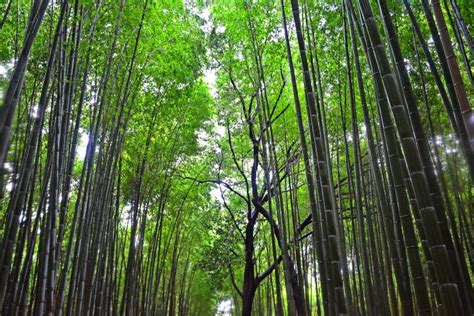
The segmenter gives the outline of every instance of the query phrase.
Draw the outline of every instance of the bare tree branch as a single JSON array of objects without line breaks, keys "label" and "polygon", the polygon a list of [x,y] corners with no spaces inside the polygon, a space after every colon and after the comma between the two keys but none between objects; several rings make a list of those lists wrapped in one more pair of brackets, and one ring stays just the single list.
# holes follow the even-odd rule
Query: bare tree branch
[{"label": "bare tree branch", "polygon": [[275,263],[274,263],[270,266],[261,274],[257,276],[256,280],[257,284],[261,283],[265,278],[271,274],[278,264],[282,261],[283,257],[280,255],[277,259]]}]

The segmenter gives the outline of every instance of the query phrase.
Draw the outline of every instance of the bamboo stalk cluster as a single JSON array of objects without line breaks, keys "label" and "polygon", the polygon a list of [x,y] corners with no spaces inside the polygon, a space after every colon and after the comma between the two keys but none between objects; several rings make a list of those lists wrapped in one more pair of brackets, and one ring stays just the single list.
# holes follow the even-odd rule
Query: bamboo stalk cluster
[{"label": "bamboo stalk cluster", "polygon": [[[232,314],[253,315],[430,315],[470,315],[474,311],[472,234],[474,198],[474,121],[472,110],[474,42],[471,35],[472,17],[457,0],[423,0],[419,3],[358,0],[343,0],[334,5],[314,0],[267,2],[241,1],[210,4],[208,17],[191,4],[125,0],[115,1],[32,0],[30,5],[11,0],[5,3],[0,28],[16,45],[0,44],[15,62],[9,71],[0,112],[0,307],[2,315],[118,315],[213,315],[220,300],[232,300]],[[213,100],[201,79],[205,64],[215,65],[218,79]],[[217,121],[227,132],[217,137],[209,126]]]}]

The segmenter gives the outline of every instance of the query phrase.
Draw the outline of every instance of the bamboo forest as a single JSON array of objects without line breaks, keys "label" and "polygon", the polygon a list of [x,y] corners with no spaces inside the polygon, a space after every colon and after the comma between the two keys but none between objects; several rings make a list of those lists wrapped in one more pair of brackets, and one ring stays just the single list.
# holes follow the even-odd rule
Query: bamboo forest
[{"label": "bamboo forest", "polygon": [[299,316],[322,315],[474,315],[474,42],[474,0],[0,0],[0,315],[190,315]]}]

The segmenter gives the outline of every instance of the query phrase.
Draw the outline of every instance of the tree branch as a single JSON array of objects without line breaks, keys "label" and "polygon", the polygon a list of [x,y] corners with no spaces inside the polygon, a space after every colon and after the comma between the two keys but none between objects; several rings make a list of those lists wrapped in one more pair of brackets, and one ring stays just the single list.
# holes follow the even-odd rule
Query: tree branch
[{"label": "tree branch", "polygon": [[185,176],[180,176],[178,175],[179,178],[187,180],[192,180],[198,183],[199,184],[211,183],[215,184],[222,185],[228,189],[232,192],[240,197],[245,201],[248,203],[249,202],[247,198],[245,197],[240,193],[234,189],[227,183],[221,180],[201,180],[196,178]]},{"label": "tree branch", "polygon": [[228,259],[228,264],[230,275],[230,277],[232,284],[234,288],[237,292],[242,299],[243,297],[243,295],[241,291],[237,285],[235,281],[235,277],[233,271],[230,259]]},{"label": "tree branch", "polygon": [[283,257],[280,255],[277,259],[275,263],[274,263],[266,269],[263,273],[256,277],[256,280],[257,284],[261,283],[265,278],[271,274],[276,267],[282,260]]}]

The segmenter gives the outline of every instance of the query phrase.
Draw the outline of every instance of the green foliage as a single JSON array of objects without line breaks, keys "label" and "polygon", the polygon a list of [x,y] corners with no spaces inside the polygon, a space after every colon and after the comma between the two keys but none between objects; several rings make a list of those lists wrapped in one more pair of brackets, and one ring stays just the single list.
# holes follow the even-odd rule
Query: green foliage
[{"label": "green foliage", "polygon": [[[323,283],[311,226],[298,227],[311,213],[310,193],[318,197],[318,208],[324,207],[318,158],[312,145],[320,141],[327,157],[331,195],[337,214],[337,247],[350,269],[344,272],[346,297],[352,289],[354,313],[364,314],[363,297],[367,296],[361,257],[362,233],[373,233],[369,251],[382,264],[379,272],[371,261],[372,279],[383,273],[387,283],[385,303],[391,298],[398,306],[398,291],[401,287],[389,273],[393,259],[387,252],[384,231],[390,226],[382,220],[367,136],[348,29],[344,29],[347,13],[337,1],[299,1],[307,56],[322,139],[314,139],[304,87],[290,1],[284,1],[288,21],[290,48],[292,52],[304,131],[299,130],[283,29],[280,1],[200,0],[68,1],[67,15],[56,52],[51,50],[62,1],[54,0],[48,8],[30,53],[7,156],[10,168],[0,188],[7,188],[7,198],[0,198],[1,231],[4,235],[12,217],[10,207],[26,194],[18,215],[18,239],[28,240],[11,256],[26,273],[25,301],[37,309],[36,294],[46,239],[54,230],[45,225],[64,225],[64,238],[57,244],[56,281],[68,280],[63,293],[73,293],[72,301],[82,302],[84,293],[106,277],[117,313],[123,304],[143,304],[158,314],[172,313],[170,305],[178,306],[177,314],[214,315],[221,300],[229,298],[240,307],[245,273],[245,231],[256,206],[251,203],[249,183],[254,165],[259,196],[284,235],[302,289],[313,312],[325,313]],[[460,228],[461,243],[471,246],[469,223],[462,220],[463,208],[472,202],[473,192],[461,151],[436,85],[401,1],[387,1],[397,28],[397,34],[429,142],[437,175],[443,182],[445,205],[459,213],[452,216],[448,232]],[[382,169],[384,194],[395,212],[398,201],[386,149],[373,78],[361,39],[357,37],[362,81],[375,140],[377,168]],[[0,89],[3,95],[25,38],[32,1],[12,0],[12,8],[0,30]],[[284,250],[267,218],[259,214],[252,232],[254,250],[251,258],[256,276],[269,268]],[[261,314],[274,311],[279,288],[284,311],[291,306],[286,289],[290,284],[283,262],[259,286],[255,306]],[[354,92],[361,164],[360,218],[357,214],[355,185],[356,169],[349,80],[349,69]],[[414,11],[439,70],[441,65],[419,2],[413,1]],[[469,31],[473,32],[474,12],[469,1],[457,1]],[[97,264],[80,273],[87,290],[75,292],[69,288],[81,265]],[[35,177],[22,193],[17,184],[26,165]],[[41,89],[47,90],[44,118],[37,117]],[[310,162],[304,163],[300,133],[306,137]],[[56,57],[51,70],[49,86],[43,87],[51,54]],[[38,140],[30,140],[36,120],[42,119]],[[308,190],[306,171],[317,183],[316,193]],[[429,261],[417,232],[421,261]],[[69,106],[58,110],[68,92],[72,94]],[[82,253],[68,262],[66,256],[68,249]],[[279,193],[268,198],[268,188],[275,194],[275,177],[280,182]],[[55,130],[64,119],[66,131],[58,137]],[[56,136],[65,149],[55,157]],[[71,153],[77,120],[78,148]],[[463,79],[469,83],[465,65],[460,63]],[[65,209],[49,209],[60,204],[66,195]],[[325,219],[317,219],[317,227],[324,231]],[[73,156],[71,178],[65,174]],[[51,167],[64,158],[62,169]],[[455,43],[457,57],[460,62],[459,42]],[[474,86],[466,84],[471,99]],[[411,190],[410,175],[403,179]],[[409,210],[415,214],[417,203],[413,203]],[[0,5],[0,19],[3,15],[4,1]],[[30,147],[33,155],[25,158]],[[382,23],[376,20],[382,34]],[[94,295],[103,289],[94,288]]]}]

